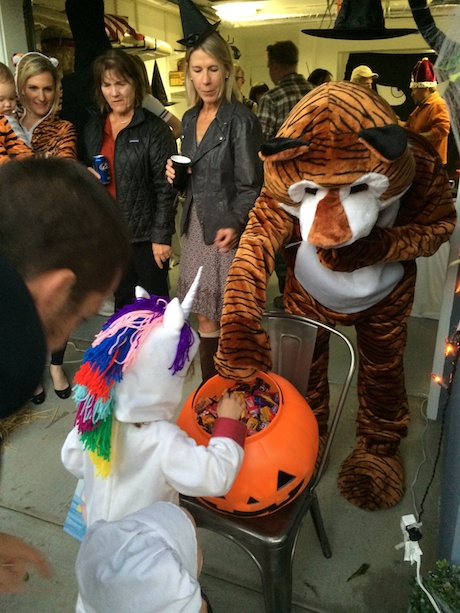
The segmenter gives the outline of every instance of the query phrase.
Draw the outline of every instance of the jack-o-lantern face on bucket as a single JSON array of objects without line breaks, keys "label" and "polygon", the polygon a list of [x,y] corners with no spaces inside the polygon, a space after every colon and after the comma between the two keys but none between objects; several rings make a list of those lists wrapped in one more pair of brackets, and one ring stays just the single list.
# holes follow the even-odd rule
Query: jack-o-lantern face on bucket
[{"label": "jack-o-lantern face on bucket", "polygon": [[[278,412],[268,427],[246,438],[244,461],[231,489],[224,497],[202,498],[203,503],[221,512],[245,516],[258,516],[274,512],[296,497],[307,485],[313,474],[318,451],[319,440],[317,423],[313,413],[305,399],[287,380],[273,373],[260,373],[256,375],[269,385],[270,391],[279,393],[280,401]],[[224,390],[234,386],[235,382],[216,376],[207,381],[198,391],[191,394],[187,400],[177,421],[178,425],[200,444],[207,445],[211,436],[197,423],[196,406],[200,399],[221,396]]]}]

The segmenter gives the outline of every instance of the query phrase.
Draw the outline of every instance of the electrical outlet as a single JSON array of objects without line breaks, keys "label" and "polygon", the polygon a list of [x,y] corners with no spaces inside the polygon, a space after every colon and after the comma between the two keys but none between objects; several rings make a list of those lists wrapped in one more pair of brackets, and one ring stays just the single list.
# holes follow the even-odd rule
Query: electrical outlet
[{"label": "electrical outlet", "polygon": [[404,561],[408,561],[412,564],[418,560],[419,564],[422,553],[418,543],[422,536],[420,529],[422,524],[418,522],[413,514],[409,514],[401,517],[400,526],[404,541],[395,547],[398,549],[404,547]]}]

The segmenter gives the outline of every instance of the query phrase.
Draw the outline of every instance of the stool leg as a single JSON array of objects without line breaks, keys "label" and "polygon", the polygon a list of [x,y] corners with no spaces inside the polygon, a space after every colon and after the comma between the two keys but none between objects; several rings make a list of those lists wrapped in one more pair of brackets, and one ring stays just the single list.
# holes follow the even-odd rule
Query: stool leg
[{"label": "stool leg", "polygon": [[318,499],[315,492],[312,498],[310,509],[315,530],[320,542],[323,554],[326,558],[330,558],[332,554],[328,538],[326,534],[320,510]]},{"label": "stool leg", "polygon": [[266,543],[256,552],[252,550],[253,555],[257,558],[262,581],[266,613],[291,613],[292,589],[292,549],[296,539],[293,540],[281,547],[267,547]]}]

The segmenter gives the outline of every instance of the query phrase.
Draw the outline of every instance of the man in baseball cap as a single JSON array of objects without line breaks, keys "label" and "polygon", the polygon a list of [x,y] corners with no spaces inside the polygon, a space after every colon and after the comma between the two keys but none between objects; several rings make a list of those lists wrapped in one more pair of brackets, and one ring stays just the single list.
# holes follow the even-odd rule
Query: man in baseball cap
[{"label": "man in baseball cap", "polygon": [[378,78],[379,75],[371,70],[368,66],[364,65],[360,65],[353,69],[351,74],[350,81],[364,86],[372,89],[373,81]]}]

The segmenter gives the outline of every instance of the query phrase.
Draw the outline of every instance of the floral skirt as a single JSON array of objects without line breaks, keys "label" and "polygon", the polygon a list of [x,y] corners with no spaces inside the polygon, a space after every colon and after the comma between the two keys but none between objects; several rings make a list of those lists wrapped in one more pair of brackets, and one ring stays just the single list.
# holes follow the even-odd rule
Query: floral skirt
[{"label": "floral skirt", "polygon": [[204,266],[203,269],[197,294],[192,306],[192,313],[201,314],[213,321],[219,321],[221,316],[226,279],[235,254],[236,248],[226,253],[220,253],[215,245],[208,245],[204,243],[202,230],[195,207],[192,203],[187,231],[183,240],[181,251],[177,295],[182,302],[194,279],[200,266]]}]

